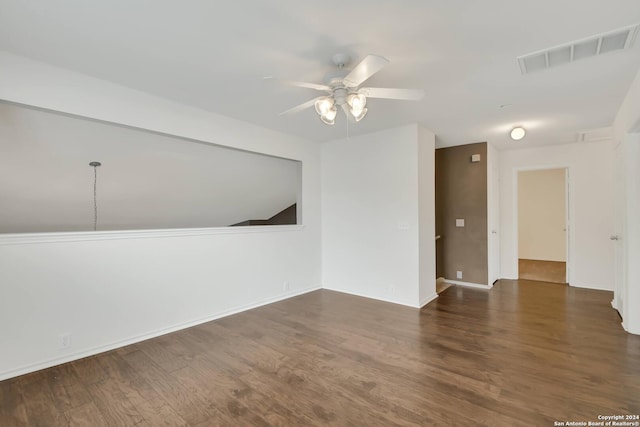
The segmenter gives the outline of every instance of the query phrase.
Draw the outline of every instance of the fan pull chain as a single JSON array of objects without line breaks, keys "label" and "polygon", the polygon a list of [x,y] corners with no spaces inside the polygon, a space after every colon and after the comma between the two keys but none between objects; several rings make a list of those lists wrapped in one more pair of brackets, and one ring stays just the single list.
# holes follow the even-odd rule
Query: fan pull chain
[{"label": "fan pull chain", "polygon": [[348,116],[346,118],[347,133],[347,137],[348,141],[350,139],[349,130],[349,124],[350,120]]}]

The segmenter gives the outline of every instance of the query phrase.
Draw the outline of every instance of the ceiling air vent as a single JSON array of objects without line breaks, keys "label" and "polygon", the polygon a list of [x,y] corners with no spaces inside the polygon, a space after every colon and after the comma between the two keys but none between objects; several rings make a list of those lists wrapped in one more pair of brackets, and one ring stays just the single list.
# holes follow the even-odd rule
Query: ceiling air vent
[{"label": "ceiling air vent", "polygon": [[521,56],[517,58],[519,63],[522,74],[526,74],[569,63],[578,60],[599,55],[614,51],[628,49],[632,47],[640,25],[636,25],[619,29],[562,45]]}]

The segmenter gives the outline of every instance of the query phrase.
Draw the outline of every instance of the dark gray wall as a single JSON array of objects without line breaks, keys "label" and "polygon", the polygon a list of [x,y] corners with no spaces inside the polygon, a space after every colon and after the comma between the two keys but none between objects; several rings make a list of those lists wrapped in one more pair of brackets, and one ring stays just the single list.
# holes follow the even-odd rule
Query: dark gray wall
[{"label": "dark gray wall", "polygon": [[268,225],[293,225],[297,224],[297,204],[294,204],[276,214],[268,219],[253,219],[230,225],[231,226],[245,226]]},{"label": "dark gray wall", "polygon": [[[435,154],[436,208],[436,235],[443,236],[436,242],[437,261],[436,270],[437,276],[448,279],[481,284],[488,284],[487,225],[487,149],[486,142],[438,149]],[[480,154],[481,162],[471,163],[472,154]],[[456,227],[456,219],[465,219],[465,227]],[[463,271],[463,279],[456,279],[456,271]]]}]

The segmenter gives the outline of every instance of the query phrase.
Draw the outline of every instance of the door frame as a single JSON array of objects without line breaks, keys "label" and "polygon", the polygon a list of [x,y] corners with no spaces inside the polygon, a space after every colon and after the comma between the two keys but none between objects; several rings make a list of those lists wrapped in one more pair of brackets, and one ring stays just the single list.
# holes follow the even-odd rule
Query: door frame
[{"label": "door frame", "polygon": [[565,235],[566,265],[566,282],[571,286],[573,271],[571,259],[572,249],[574,241],[573,225],[574,213],[572,207],[574,206],[573,195],[573,185],[571,179],[571,166],[568,164],[559,164],[555,165],[549,165],[531,166],[515,167],[513,170],[513,204],[512,208],[513,216],[513,232],[515,243],[515,255],[513,259],[514,264],[513,267],[517,277],[519,277],[519,214],[518,203],[519,173],[523,171],[533,171],[563,169],[565,170],[565,221],[566,231]]},{"label": "door frame", "polygon": [[[626,278],[626,190],[627,186],[626,179],[625,144],[624,140],[615,144],[614,149],[614,226],[613,235],[623,240],[616,240],[614,248],[614,276],[613,297],[611,303],[612,307],[617,310],[623,321],[626,314],[625,310]],[[618,182],[620,177],[622,182]],[[622,183],[622,187],[617,186]]]}]

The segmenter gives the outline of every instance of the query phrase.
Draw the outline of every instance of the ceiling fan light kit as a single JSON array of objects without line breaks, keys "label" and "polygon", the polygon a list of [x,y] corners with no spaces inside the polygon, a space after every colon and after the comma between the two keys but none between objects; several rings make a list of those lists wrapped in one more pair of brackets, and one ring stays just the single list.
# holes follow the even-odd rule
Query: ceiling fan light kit
[{"label": "ceiling fan light kit", "polygon": [[359,122],[365,117],[368,111],[367,104],[367,98],[376,98],[406,100],[419,100],[423,98],[424,94],[423,90],[417,89],[371,88],[360,88],[361,84],[383,68],[390,61],[378,55],[368,55],[350,71],[344,69],[350,58],[345,54],[335,54],[332,59],[338,69],[327,74],[325,78],[326,85],[293,81],[283,81],[294,86],[328,92],[326,96],[322,96],[294,107],[280,114],[284,115],[298,112],[308,108],[313,105],[322,122],[328,125],[334,125],[337,114],[337,108],[341,107],[349,121]]},{"label": "ceiling fan light kit", "polygon": [[325,115],[333,108],[335,103],[333,99],[329,97],[324,97],[315,101],[315,108],[317,113],[321,116]]},{"label": "ceiling fan light kit", "polygon": [[335,118],[337,114],[337,109],[335,105],[335,100],[330,97],[323,97],[315,100],[315,109],[323,123],[329,125],[333,125],[335,122]]}]

